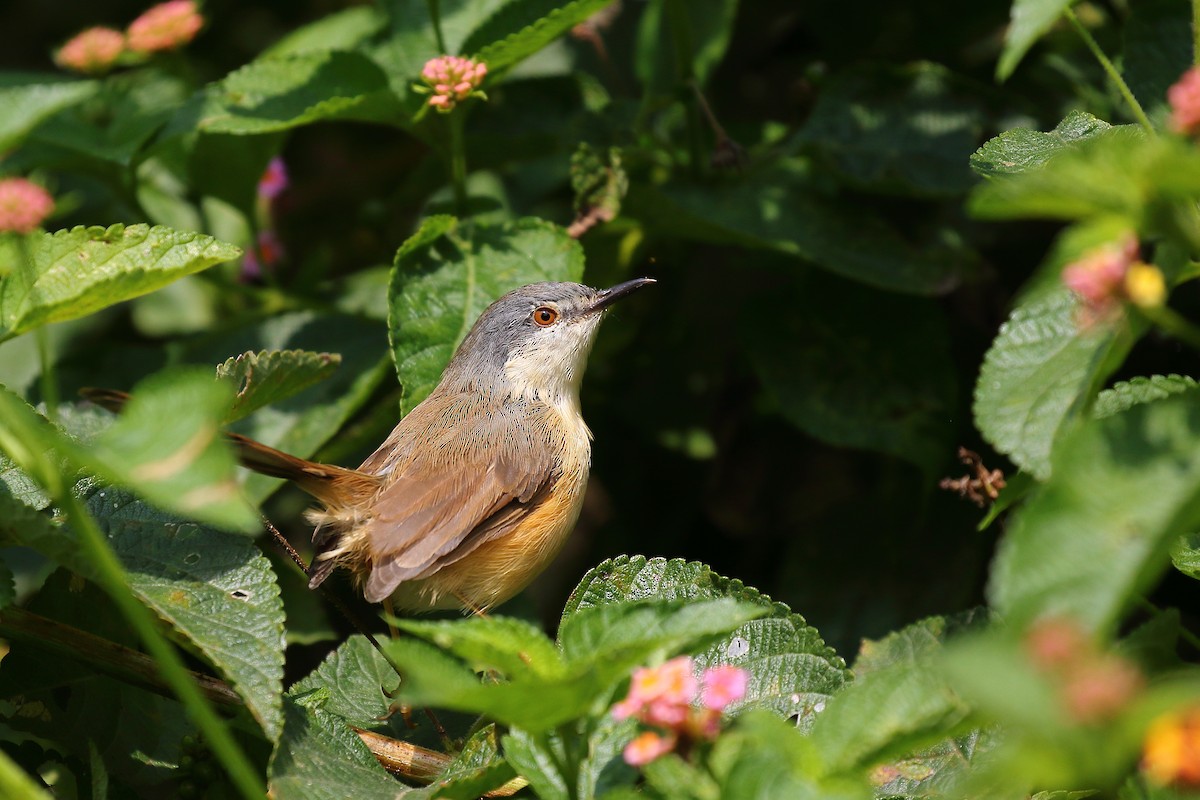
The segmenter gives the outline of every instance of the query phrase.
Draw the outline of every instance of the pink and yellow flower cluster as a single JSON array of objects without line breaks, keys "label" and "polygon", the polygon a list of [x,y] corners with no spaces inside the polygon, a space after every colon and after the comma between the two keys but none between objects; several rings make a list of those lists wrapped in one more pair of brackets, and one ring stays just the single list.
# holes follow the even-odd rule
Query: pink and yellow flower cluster
[{"label": "pink and yellow flower cluster", "polygon": [[613,707],[612,714],[618,720],[633,718],[656,729],[643,732],[625,747],[624,758],[627,763],[636,766],[645,764],[675,749],[679,743],[714,739],[719,732],[722,711],[745,696],[749,673],[737,667],[721,666],[705,670],[700,680],[696,677],[694,663],[690,657],[681,656],[656,667],[638,668],[633,674],[628,695]]},{"label": "pink and yellow flower cluster", "polygon": [[1140,262],[1138,241],[1131,233],[1119,239],[1091,250],[1064,268],[1062,274],[1063,283],[1078,296],[1082,304],[1081,324],[1085,327],[1114,316],[1125,302],[1144,308],[1156,307],[1164,302],[1166,294],[1165,280],[1159,268]]},{"label": "pink and yellow flower cluster", "polygon": [[55,55],[55,62],[63,68],[87,74],[101,74],[112,68],[124,53],[146,54],[176,49],[190,42],[204,25],[204,18],[200,13],[194,0],[170,0],[154,6],[135,19],[124,32],[108,27],[98,26],[82,31],[64,44]]},{"label": "pink and yellow flower cluster", "polygon": [[487,73],[487,64],[462,57],[445,55],[430,59],[423,68],[421,75],[428,87],[420,87],[425,91],[433,93],[427,104],[442,113],[448,113],[459,103],[472,96],[482,96],[479,87]]}]

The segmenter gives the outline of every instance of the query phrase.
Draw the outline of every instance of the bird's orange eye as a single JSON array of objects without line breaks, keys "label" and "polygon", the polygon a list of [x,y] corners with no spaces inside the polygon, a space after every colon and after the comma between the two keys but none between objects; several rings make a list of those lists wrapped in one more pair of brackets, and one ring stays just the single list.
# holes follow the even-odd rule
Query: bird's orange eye
[{"label": "bird's orange eye", "polygon": [[533,311],[533,321],[538,325],[542,327],[547,327],[555,323],[559,317],[559,312],[549,306],[541,306]]}]

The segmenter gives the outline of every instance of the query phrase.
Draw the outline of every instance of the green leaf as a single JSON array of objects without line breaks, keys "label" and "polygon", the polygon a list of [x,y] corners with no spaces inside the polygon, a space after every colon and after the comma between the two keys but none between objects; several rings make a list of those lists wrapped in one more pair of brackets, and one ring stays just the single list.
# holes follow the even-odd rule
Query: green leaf
[{"label": "green leaf", "polygon": [[[748,304],[739,326],[752,363],[766,391],[787,421],[815,438],[835,445],[863,448],[893,455],[914,463],[932,476],[941,468],[951,447],[944,422],[956,409],[955,367],[949,350],[949,327],[941,310],[931,301],[862,289],[852,292],[827,280],[804,283],[782,300],[779,286],[770,295]],[[761,314],[763,306],[782,301],[791,309],[789,314]]]},{"label": "green leaf", "polygon": [[1027,52],[1038,39],[1047,32],[1074,0],[1013,0],[1011,15],[1011,22],[1006,34],[1004,48],[997,64],[996,75],[999,80],[1007,79]]},{"label": "green leaf", "polygon": [[[679,22],[687,27],[685,35],[690,50],[690,63],[681,66],[676,55],[679,32],[672,29],[677,20],[667,10],[665,0],[654,0],[646,5],[638,25],[634,69],[646,89],[647,97],[672,93],[674,88],[693,77],[699,86],[704,86],[724,58],[734,27],[738,6],[737,0],[696,0],[679,6]],[[682,68],[688,74],[679,74]]]},{"label": "green leaf", "polygon": [[229,679],[271,741],[280,735],[284,620],[283,608],[273,570],[258,548],[246,538],[226,534],[166,515],[119,490],[108,488],[95,492],[86,504],[124,566],[135,594],[193,644]]},{"label": "green leaf", "polygon": [[477,616],[462,620],[446,621],[392,620],[397,627],[428,641],[466,661],[476,671],[494,670],[509,678],[526,677],[542,677],[551,678],[563,675],[565,665],[561,653],[538,627],[520,619],[498,616]]},{"label": "green leaf", "polygon": [[64,79],[60,76],[8,72],[0,74],[0,152],[10,151],[20,144],[23,138],[43,120],[63,109],[77,104],[94,95],[99,86],[98,82],[89,80],[77,81]]},{"label": "green leaf", "polygon": [[820,769],[811,737],[797,736],[787,722],[764,712],[752,712],[739,718],[734,725],[717,739],[709,759],[711,775],[719,782],[719,798],[745,798],[749,800],[771,800],[775,798],[788,798],[796,800],[865,800],[873,795],[862,780],[821,780]]},{"label": "green leaf", "polygon": [[487,64],[490,73],[496,73],[509,68],[539,51],[575,26],[611,4],[615,0],[574,0],[564,3],[557,0],[508,0],[474,30],[461,45],[461,52]]},{"label": "green leaf", "polygon": [[500,756],[497,731],[495,725],[488,725],[473,733],[455,757],[428,787],[408,791],[400,796],[406,800],[420,800],[437,798],[441,800],[474,800],[503,785],[516,776],[513,768]]},{"label": "green leaf", "polygon": [[900,660],[862,675],[830,700],[813,725],[811,737],[830,772],[852,772],[883,760],[905,756],[918,748],[935,744],[967,716],[968,707],[952,693],[927,655],[911,660]]},{"label": "green leaf", "polygon": [[964,734],[947,738],[935,745],[905,756],[900,759],[876,766],[871,772],[872,781],[876,783],[876,796],[899,800],[903,798],[921,798],[954,796],[946,790],[971,772],[981,757],[986,757],[994,735],[989,732],[975,730]]},{"label": "green leaf", "polygon": [[781,161],[738,179],[707,185],[678,183],[655,188],[634,184],[625,200],[624,213],[644,222],[654,232],[687,240],[769,250],[812,263],[842,277],[890,291],[931,296],[947,292],[957,284],[974,256],[939,245],[921,246],[909,242],[877,215],[863,213],[861,207],[819,193],[799,161]]},{"label": "green leaf", "polygon": [[899,664],[917,664],[937,652],[948,638],[967,631],[978,629],[987,622],[988,616],[981,608],[948,617],[940,616],[930,617],[911,624],[878,640],[863,640],[853,670],[856,678]]},{"label": "green leaf", "polygon": [[41,788],[37,782],[13,762],[5,752],[0,751],[0,795],[11,800],[52,800],[53,795]]},{"label": "green leaf", "polygon": [[395,800],[403,787],[387,774],[358,737],[343,722],[319,709],[306,709],[289,699],[284,702],[284,729],[268,767],[270,796],[276,800],[345,800],[348,796],[360,800]]},{"label": "green leaf", "polygon": [[325,659],[317,669],[288,689],[291,696],[298,696],[317,690],[324,690],[329,694],[321,707],[325,711],[342,718],[347,723],[364,729],[381,731],[388,727],[381,722],[389,712],[389,702],[381,687],[392,687],[399,681],[396,673],[379,652],[363,636],[355,634],[350,637]]},{"label": "green leaf", "polygon": [[265,58],[275,58],[330,51],[349,50],[364,42],[384,28],[387,21],[381,9],[369,6],[356,6],[333,12],[315,21],[291,31],[273,44],[260,55]]},{"label": "green leaf", "polygon": [[816,104],[796,139],[809,147],[852,184],[867,190],[911,196],[944,196],[961,194],[974,182],[966,161],[979,138],[983,123],[983,111],[978,89],[936,64],[920,63],[898,68],[862,68],[842,72],[823,86]]},{"label": "green leaf", "polygon": [[198,233],[176,231],[158,226],[117,224],[109,227],[77,227],[51,234],[38,235],[28,238],[30,263],[17,265],[0,283],[0,341],[45,324],[81,317],[128,299],[147,294],[179,278],[240,256],[239,248]]},{"label": "green leaf", "polygon": [[1080,420],[1096,388],[1112,371],[1131,347],[1134,337],[1128,326],[1097,326],[1096,330],[1080,331],[1076,317],[1077,302],[1070,292],[1063,288],[1016,309],[1003,326],[984,359],[975,390],[974,411],[977,426],[987,441],[1019,466],[1041,480],[1050,475],[1050,454],[1056,440]]},{"label": "green leaf", "polygon": [[1051,132],[1041,132],[1026,128],[1015,128],[1004,132],[985,143],[970,158],[970,166],[979,174],[987,176],[1023,173],[1036,169],[1059,154],[1074,148],[1078,143],[1109,131],[1113,126],[1084,111],[1072,110]]},{"label": "green leaf", "polygon": [[1010,522],[993,566],[989,591],[992,606],[1015,628],[1046,614],[1070,616],[1090,630],[1109,632],[1118,624],[1121,614],[1167,565],[1169,549],[1179,537],[1200,527],[1200,454],[1194,444],[1200,432],[1200,411],[1194,390],[1082,425],[1054,449],[1052,478]]},{"label": "green leaf", "polygon": [[1137,405],[1158,401],[1170,396],[1189,392],[1197,387],[1197,382],[1192,378],[1175,374],[1144,377],[1135,377],[1128,381],[1121,381],[1099,393],[1092,408],[1092,415],[1097,419],[1121,413]]},{"label": "green leaf", "polygon": [[40,510],[49,506],[51,502],[50,498],[35,481],[4,454],[0,452],[0,494],[9,494],[23,504]]},{"label": "green leaf", "polygon": [[231,422],[249,415],[260,408],[291,396],[331,375],[341,363],[341,356],[337,354],[291,350],[248,352],[231,358],[216,367],[217,379],[231,379],[237,388],[235,401],[225,421]]},{"label": "green leaf", "polygon": [[[1143,234],[1155,233],[1155,225],[1162,225],[1159,209],[1170,204],[1191,203],[1200,191],[1200,152],[1176,137],[1151,137],[1132,125],[1107,129],[1057,153],[1038,168],[984,182],[972,193],[968,208],[975,216],[993,219],[1040,217],[1059,219],[1079,219],[1104,215],[1124,217]],[[1173,225],[1168,215],[1166,226]]]},{"label": "green leaf", "polygon": [[1200,533],[1192,532],[1181,537],[1176,543],[1171,552],[1171,559],[1174,567],[1184,574],[1196,580],[1200,580]]},{"label": "green leaf", "polygon": [[[386,329],[382,325],[348,315],[332,313],[294,312],[242,327],[224,328],[209,338],[187,342],[182,360],[192,363],[220,363],[231,353],[286,350],[335,351],[342,359],[341,367],[328,379],[293,397],[263,408],[235,424],[235,431],[300,458],[310,458],[363,406],[393,370],[386,352]],[[260,503],[281,486],[283,480],[253,473],[243,475],[243,493],[255,503]],[[390,418],[395,416],[395,404],[389,403],[379,411]],[[321,454],[323,459],[337,462],[347,455]],[[358,446],[374,446],[378,441],[369,441]]]},{"label": "green leaf", "polygon": [[219,427],[231,404],[233,392],[229,384],[216,381],[204,370],[193,368],[156,373],[137,386],[119,417],[97,437],[88,458],[106,479],[133,488],[159,506],[218,527],[255,534],[262,530],[258,515],[243,499],[234,478],[236,460]]},{"label": "green leaf", "polygon": [[1193,46],[1191,32],[1192,12],[1191,5],[1185,0],[1140,0],[1137,4],[1130,7],[1128,20],[1123,27],[1123,45],[1122,74],[1136,98],[1149,114],[1166,108],[1166,91],[1192,66]]},{"label": "green leaf", "polygon": [[653,599],[694,601],[709,598],[727,597],[762,607],[766,615],[746,623],[696,655],[696,661],[705,668],[727,663],[750,670],[751,678],[745,699],[734,709],[762,706],[786,716],[796,716],[800,728],[810,727],[817,710],[850,679],[845,664],[802,617],[743,583],[714,574],[705,564],[640,556],[622,556],[599,564],[585,576],[571,594],[564,609],[562,627],[569,632],[571,619],[586,609]]},{"label": "green leaf", "polygon": [[181,109],[169,126],[171,132],[201,131],[244,135],[276,132],[323,121],[350,120],[399,124],[407,118],[383,68],[361,52],[310,51],[288,56],[261,58],[231,73],[219,82],[211,84]]},{"label": "green leaf", "polygon": [[572,796],[568,790],[568,778],[563,773],[562,744],[561,739],[553,734],[537,737],[519,729],[515,729],[503,738],[503,749],[506,760],[526,779],[540,800],[567,800]]},{"label": "green leaf", "polygon": [[579,281],[583,275],[583,248],[560,227],[538,219],[528,218],[499,225],[460,225],[448,216],[429,217],[397,253],[390,291],[389,333],[398,376],[403,387],[402,408],[406,414],[432,391],[457,347],[481,313],[498,297],[523,285],[543,281]]}]

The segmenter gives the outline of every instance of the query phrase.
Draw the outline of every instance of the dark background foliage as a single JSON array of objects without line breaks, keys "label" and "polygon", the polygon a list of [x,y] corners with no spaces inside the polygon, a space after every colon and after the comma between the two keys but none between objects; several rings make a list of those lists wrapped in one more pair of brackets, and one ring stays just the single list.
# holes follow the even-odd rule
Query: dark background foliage
[{"label": "dark background foliage", "polygon": [[[512,79],[474,109],[467,126],[469,164],[501,188],[499,216],[538,215],[566,225],[573,217],[567,166],[578,142],[622,146],[634,188],[618,221],[585,234],[586,282],[602,286],[637,274],[657,277],[660,284],[612,314],[593,356],[582,403],[596,438],[591,490],[579,530],[554,566],[513,609],[550,622],[582,572],[606,557],[632,552],[700,560],[793,606],[847,657],[862,639],[924,616],[979,604],[995,531],[976,532],[977,508],[936,487],[940,476],[958,474],[957,444],[984,451],[969,412],[976,371],[1015,291],[1043,255],[1055,228],[1042,223],[979,223],[966,218],[961,201],[974,182],[967,156],[989,136],[1018,124],[1048,130],[1072,107],[1116,121],[1121,117],[1083,45],[1054,33],[1003,87],[991,78],[1009,8],[1004,0],[846,3],[758,0],[737,5],[728,49],[705,84],[705,96],[721,123],[749,154],[742,173],[707,166],[716,137],[700,124],[693,145],[684,118],[692,98],[676,86],[650,90],[633,68],[643,2],[627,2],[604,38],[606,59],[589,42],[568,38],[544,74]],[[250,346],[249,325],[280,308],[328,308],[331,285],[342,291],[357,274],[387,265],[420,216],[445,201],[443,164],[420,136],[385,126],[327,121],[261,139],[280,147],[293,181],[275,212],[288,257],[263,291],[207,282],[201,322],[174,331],[127,307],[64,331],[60,357],[65,389],[97,384],[125,387],[168,361],[217,362]],[[344,7],[336,2],[214,2],[203,7],[211,23],[177,66],[204,84],[238,68],[290,30]],[[141,2],[13,3],[0,8],[5,69],[52,70],[49,48],[87,25],[131,19]],[[140,221],[139,210],[65,156],[44,175],[71,203],[54,226]],[[794,168],[803,169],[811,200],[788,207],[775,229],[757,232],[712,198],[741,181],[759,198]],[[388,374],[342,433],[316,456],[354,465],[393,423],[399,389]],[[939,262],[939,277],[898,287],[835,267],[902,245],[917,248],[917,263]],[[370,363],[387,348],[384,325],[373,321],[346,343],[343,332],[326,323],[306,332],[304,345]],[[643,192],[664,171],[702,188],[689,221]],[[768,241],[790,237],[789,224],[840,239],[832,255],[797,255]],[[303,496],[285,490],[266,509],[297,543],[304,540]],[[0,349],[2,379],[36,399],[29,350]],[[569,69],[590,73],[614,98],[602,115],[588,110]],[[1098,29],[1101,37],[1119,35],[1128,9],[1118,3],[1088,8],[1116,22]],[[696,19],[734,9],[735,3],[696,3]],[[854,127],[867,109],[884,120],[872,135]],[[713,220],[740,229],[741,238],[706,234]],[[243,169],[220,152],[211,164],[214,171]],[[921,114],[932,128],[906,132],[905,120]],[[904,271],[900,257],[879,267],[886,276]],[[880,220],[892,227],[885,242],[875,229]],[[1143,357],[1152,365],[1162,349],[1154,344]]]}]

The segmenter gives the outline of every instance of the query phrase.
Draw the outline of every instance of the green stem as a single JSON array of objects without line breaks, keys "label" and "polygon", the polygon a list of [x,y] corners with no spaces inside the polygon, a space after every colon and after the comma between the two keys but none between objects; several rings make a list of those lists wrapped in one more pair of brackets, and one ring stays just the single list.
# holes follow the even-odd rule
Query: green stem
[{"label": "green stem", "polygon": [[152,615],[130,592],[123,567],[105,540],[104,534],[69,486],[60,486],[56,498],[79,537],[80,544],[97,572],[98,581],[111,597],[136,632],[157,664],[163,678],[183,705],[208,742],[242,796],[250,800],[261,800],[265,795],[265,789],[256,772],[221,720],[206,701],[201,690],[193,680],[178,653],[161,633]]},{"label": "green stem", "polygon": [[435,36],[437,45],[440,53],[444,55],[450,54],[445,43],[440,23],[440,17],[439,0],[426,0],[427,7],[429,12],[431,23]]},{"label": "green stem", "polygon": [[467,167],[463,129],[464,119],[462,110],[450,112],[448,121],[450,129],[449,157],[451,182],[454,195],[455,214],[462,219],[467,216],[467,191],[466,187]]},{"label": "green stem", "polygon": [[1101,49],[1096,41],[1082,24],[1072,9],[1068,7],[1063,13],[1110,78],[1114,83],[1139,124],[1149,133],[1154,133],[1154,129],[1148,117],[1128,86],[1115,67]]},{"label": "green stem", "polygon": [[1200,329],[1185,318],[1170,308],[1164,305],[1157,308],[1144,308],[1140,309],[1143,315],[1163,332],[1181,341],[1195,349],[1200,350]]},{"label": "green stem", "polygon": [[1193,42],[1193,63],[1200,67],[1200,0],[1193,0],[1192,5],[1192,14],[1193,18],[1192,22]]}]

